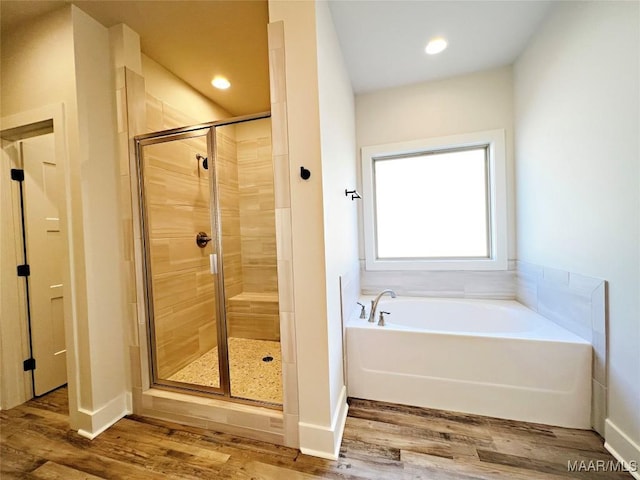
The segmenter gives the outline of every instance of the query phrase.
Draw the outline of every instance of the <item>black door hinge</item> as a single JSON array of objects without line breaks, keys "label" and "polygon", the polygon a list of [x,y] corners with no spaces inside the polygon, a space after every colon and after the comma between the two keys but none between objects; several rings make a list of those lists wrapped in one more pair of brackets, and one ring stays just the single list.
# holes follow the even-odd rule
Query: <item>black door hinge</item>
[{"label": "black door hinge", "polygon": [[22,169],[11,169],[11,180],[17,181],[21,182],[24,181],[24,170]]},{"label": "black door hinge", "polygon": [[30,276],[30,267],[27,263],[23,265],[18,265],[17,268],[17,275],[20,277],[26,277]]},{"label": "black door hinge", "polygon": [[36,369],[36,362],[34,358],[29,358],[23,362],[23,368],[25,372],[27,371],[31,371]]}]

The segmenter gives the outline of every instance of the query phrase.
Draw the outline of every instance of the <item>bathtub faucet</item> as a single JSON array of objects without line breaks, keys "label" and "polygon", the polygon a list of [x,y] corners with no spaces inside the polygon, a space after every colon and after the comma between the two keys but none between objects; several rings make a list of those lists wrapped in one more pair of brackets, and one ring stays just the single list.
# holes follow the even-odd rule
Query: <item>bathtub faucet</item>
[{"label": "bathtub faucet", "polygon": [[371,308],[369,316],[368,321],[372,323],[375,322],[375,314],[378,304],[379,301],[382,296],[386,294],[390,294],[391,298],[396,298],[396,294],[393,290],[387,289],[378,294],[375,300],[371,300]]}]

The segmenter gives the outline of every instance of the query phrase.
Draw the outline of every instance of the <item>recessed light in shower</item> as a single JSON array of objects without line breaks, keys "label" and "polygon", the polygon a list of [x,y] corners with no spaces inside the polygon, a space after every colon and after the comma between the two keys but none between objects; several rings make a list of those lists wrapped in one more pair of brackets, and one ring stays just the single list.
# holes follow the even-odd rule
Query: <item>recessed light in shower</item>
[{"label": "recessed light in shower", "polygon": [[425,52],[430,55],[438,54],[439,53],[446,49],[448,43],[444,38],[440,37],[436,37],[431,39],[425,48]]},{"label": "recessed light in shower", "polygon": [[220,76],[216,76],[211,82],[211,83],[215,88],[222,89],[228,89],[231,85],[229,81],[224,77]]}]

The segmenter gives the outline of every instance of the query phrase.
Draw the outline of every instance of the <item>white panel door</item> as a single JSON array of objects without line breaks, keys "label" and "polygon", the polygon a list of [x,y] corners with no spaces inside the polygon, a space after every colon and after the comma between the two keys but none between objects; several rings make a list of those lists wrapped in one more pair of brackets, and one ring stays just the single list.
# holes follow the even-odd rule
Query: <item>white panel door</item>
[{"label": "white panel door", "polygon": [[62,277],[63,248],[59,224],[60,189],[58,185],[55,158],[53,133],[22,140],[21,144],[23,166],[25,174],[24,189],[27,257],[31,270],[29,281],[30,291],[31,336],[36,367],[34,373],[35,395],[41,395],[66,383],[66,350],[64,334],[63,290]]}]

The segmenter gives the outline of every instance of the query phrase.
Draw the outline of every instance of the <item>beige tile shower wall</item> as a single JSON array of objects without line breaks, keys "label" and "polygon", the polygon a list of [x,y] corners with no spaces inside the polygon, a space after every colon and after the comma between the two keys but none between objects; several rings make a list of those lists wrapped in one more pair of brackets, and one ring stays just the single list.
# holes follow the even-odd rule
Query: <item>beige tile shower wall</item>
[{"label": "beige tile shower wall", "polygon": [[[145,147],[144,179],[151,264],[156,348],[159,376],[165,379],[215,346],[217,341],[216,324],[215,285],[209,271],[209,254],[213,252],[210,244],[202,250],[195,244],[195,235],[201,231],[211,234],[209,207],[209,183],[208,172],[196,158],[197,153],[207,156],[206,136],[191,139],[153,145]],[[196,123],[164,103],[147,95],[147,129],[170,128]]]},{"label": "beige tile shower wall", "polygon": [[238,184],[238,172],[237,149],[235,138],[235,125],[216,128],[216,162],[217,183],[222,233],[222,249],[224,257],[224,273],[225,299],[228,308],[230,298],[240,294],[243,290],[243,275],[242,268],[241,245],[240,207]]},{"label": "beige tile shower wall", "polygon": [[280,341],[280,329],[278,297],[276,293],[242,293],[229,299],[227,310],[227,318],[229,330],[229,336],[234,337],[276,341]]},{"label": "beige tile shower wall", "polygon": [[229,296],[227,305],[229,332],[230,336],[246,338],[280,341],[279,313],[278,308],[276,242],[273,164],[271,149],[271,136],[270,119],[263,119],[236,125],[237,169],[240,227],[240,244],[243,293]]},{"label": "beige tile shower wall", "polygon": [[238,179],[240,198],[240,225],[242,237],[241,245],[244,292],[267,293],[277,293],[277,273],[273,163],[271,151],[271,132],[269,118],[237,126]]}]

